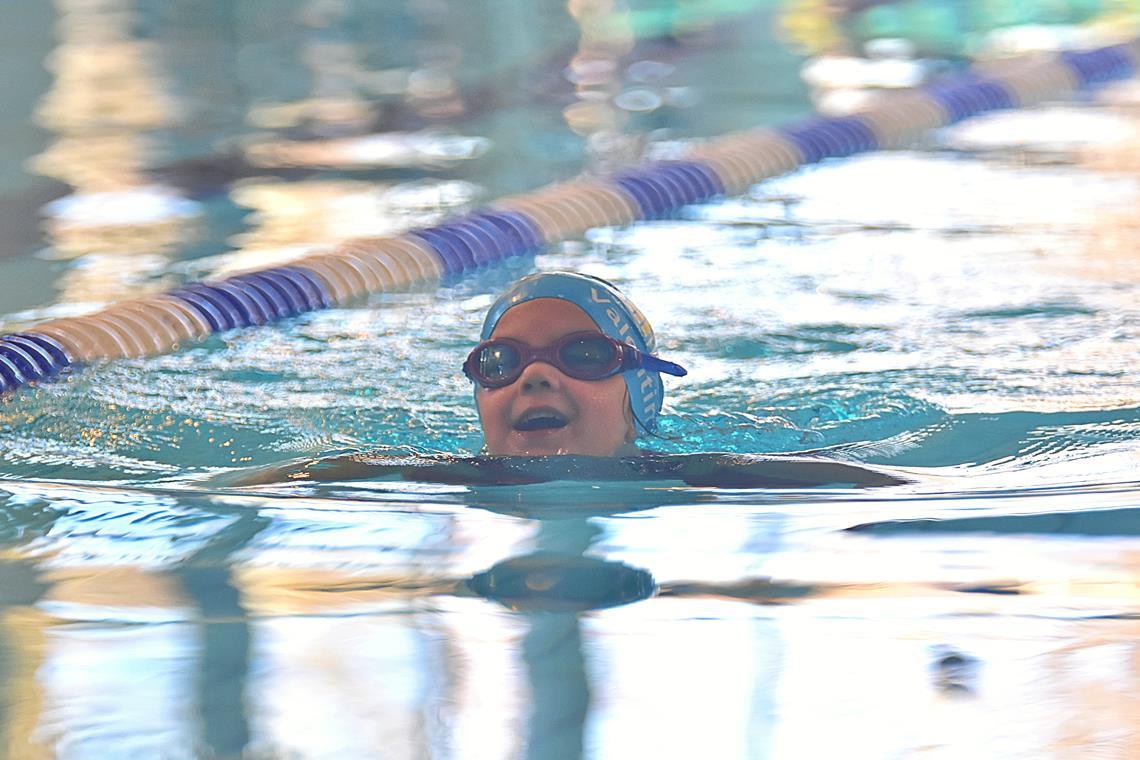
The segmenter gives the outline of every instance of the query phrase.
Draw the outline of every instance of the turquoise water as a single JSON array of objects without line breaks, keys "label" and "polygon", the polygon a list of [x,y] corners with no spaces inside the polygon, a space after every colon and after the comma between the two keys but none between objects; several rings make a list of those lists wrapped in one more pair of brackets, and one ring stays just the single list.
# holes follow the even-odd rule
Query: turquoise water
[{"label": "turquoise water", "polygon": [[[1137,516],[1140,512],[1140,275],[1135,256],[1138,180],[1120,167],[1135,113],[1093,101],[1004,116],[962,125],[910,151],[831,162],[756,186],[747,196],[687,209],[679,219],[604,230],[462,280],[307,315],[276,326],[227,333],[170,355],[101,365],[0,401],[0,719],[8,757],[823,757],[1134,757],[1137,744]],[[59,19],[25,21],[54,42],[56,68],[31,99],[42,111],[24,161],[77,141],[113,147],[53,179],[14,169],[6,191],[22,199],[64,198],[25,246],[0,259],[0,329],[7,331],[183,280],[268,261],[346,237],[425,222],[589,165],[603,169],[635,145],[666,153],[684,140],[807,112],[796,54],[771,36],[779,14],[756,8],[676,41],[642,40],[607,86],[641,110],[616,110],[619,129],[585,131],[563,72],[587,29],[552,4],[532,30],[497,41],[452,4],[292,4],[286,14],[249,1],[191,22],[138,2],[113,12],[62,3]],[[655,451],[791,452],[827,448],[837,457],[910,471],[916,483],[891,489],[729,489],[581,482],[489,488],[367,481],[228,489],[208,485],[208,476],[295,457],[366,448],[402,453],[476,452],[480,433],[460,364],[494,295],[521,273],[568,268],[606,277],[630,294],[656,326],[662,354],[691,368],[689,378],[669,380],[661,435],[642,442]],[[370,134],[346,92],[368,105],[369,123],[418,134],[419,159],[363,168],[333,150],[313,166],[232,168],[235,136],[256,146],[292,139],[331,151],[325,139]],[[59,92],[86,80],[66,59],[84,28],[104,34],[103,60],[117,85],[164,96],[162,114],[90,107]],[[762,65],[785,72],[776,84],[724,78],[724,70]],[[393,44],[383,52],[358,38],[366,29]],[[444,74],[465,98],[450,111]],[[69,118],[41,115],[55,97]]]}]

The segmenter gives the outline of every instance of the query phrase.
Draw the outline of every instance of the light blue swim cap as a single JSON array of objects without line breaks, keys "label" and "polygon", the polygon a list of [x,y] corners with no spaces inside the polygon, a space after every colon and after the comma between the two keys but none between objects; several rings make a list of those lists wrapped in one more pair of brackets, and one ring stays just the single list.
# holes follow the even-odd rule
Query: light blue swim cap
[{"label": "light blue swim cap", "polygon": [[[517,281],[494,302],[486,316],[481,333],[481,341],[488,340],[501,317],[511,308],[525,302],[542,298],[555,298],[567,301],[581,308],[605,335],[632,346],[645,354],[655,354],[656,344],[652,327],[637,307],[610,283],[592,276],[570,272],[544,272],[527,276]],[[622,373],[628,390],[634,418],[644,431],[652,433],[657,429],[657,417],[662,408],[664,388],[659,372],[639,367]]]}]

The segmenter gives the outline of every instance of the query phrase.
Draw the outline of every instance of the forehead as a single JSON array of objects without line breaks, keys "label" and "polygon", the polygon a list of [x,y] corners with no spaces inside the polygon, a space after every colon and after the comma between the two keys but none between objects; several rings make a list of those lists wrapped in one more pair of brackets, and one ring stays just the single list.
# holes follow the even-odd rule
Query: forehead
[{"label": "forehead", "polygon": [[513,338],[534,346],[542,346],[574,332],[591,331],[600,332],[591,318],[579,307],[565,300],[554,298],[538,298],[513,307],[503,314],[492,333],[493,338]]}]

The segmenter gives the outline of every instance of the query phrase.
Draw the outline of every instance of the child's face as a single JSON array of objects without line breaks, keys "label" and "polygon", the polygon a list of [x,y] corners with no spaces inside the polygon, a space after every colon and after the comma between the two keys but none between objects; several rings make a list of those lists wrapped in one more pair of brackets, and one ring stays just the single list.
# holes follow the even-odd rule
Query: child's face
[{"label": "child's face", "polygon": [[[569,377],[548,363],[537,361],[526,367],[517,381],[501,388],[478,388],[476,401],[483,428],[487,453],[494,455],[530,455],[571,454],[601,456],[613,456],[632,437],[632,418],[625,383],[620,374],[600,380],[581,380]],[[546,347],[563,336],[582,331],[600,332],[584,310],[562,299],[541,298],[525,302],[508,310],[499,321],[491,337],[516,339],[534,348]],[[566,423],[561,426],[527,430],[524,421],[535,416],[548,416]]]}]

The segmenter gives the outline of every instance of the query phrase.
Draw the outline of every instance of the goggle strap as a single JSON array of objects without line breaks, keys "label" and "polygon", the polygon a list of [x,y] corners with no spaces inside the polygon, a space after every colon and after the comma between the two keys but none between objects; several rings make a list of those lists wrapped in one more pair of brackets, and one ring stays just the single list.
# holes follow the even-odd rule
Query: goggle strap
[{"label": "goggle strap", "polygon": [[640,356],[640,364],[643,368],[678,377],[683,377],[687,375],[687,370],[680,365],[649,354],[642,354]]}]

